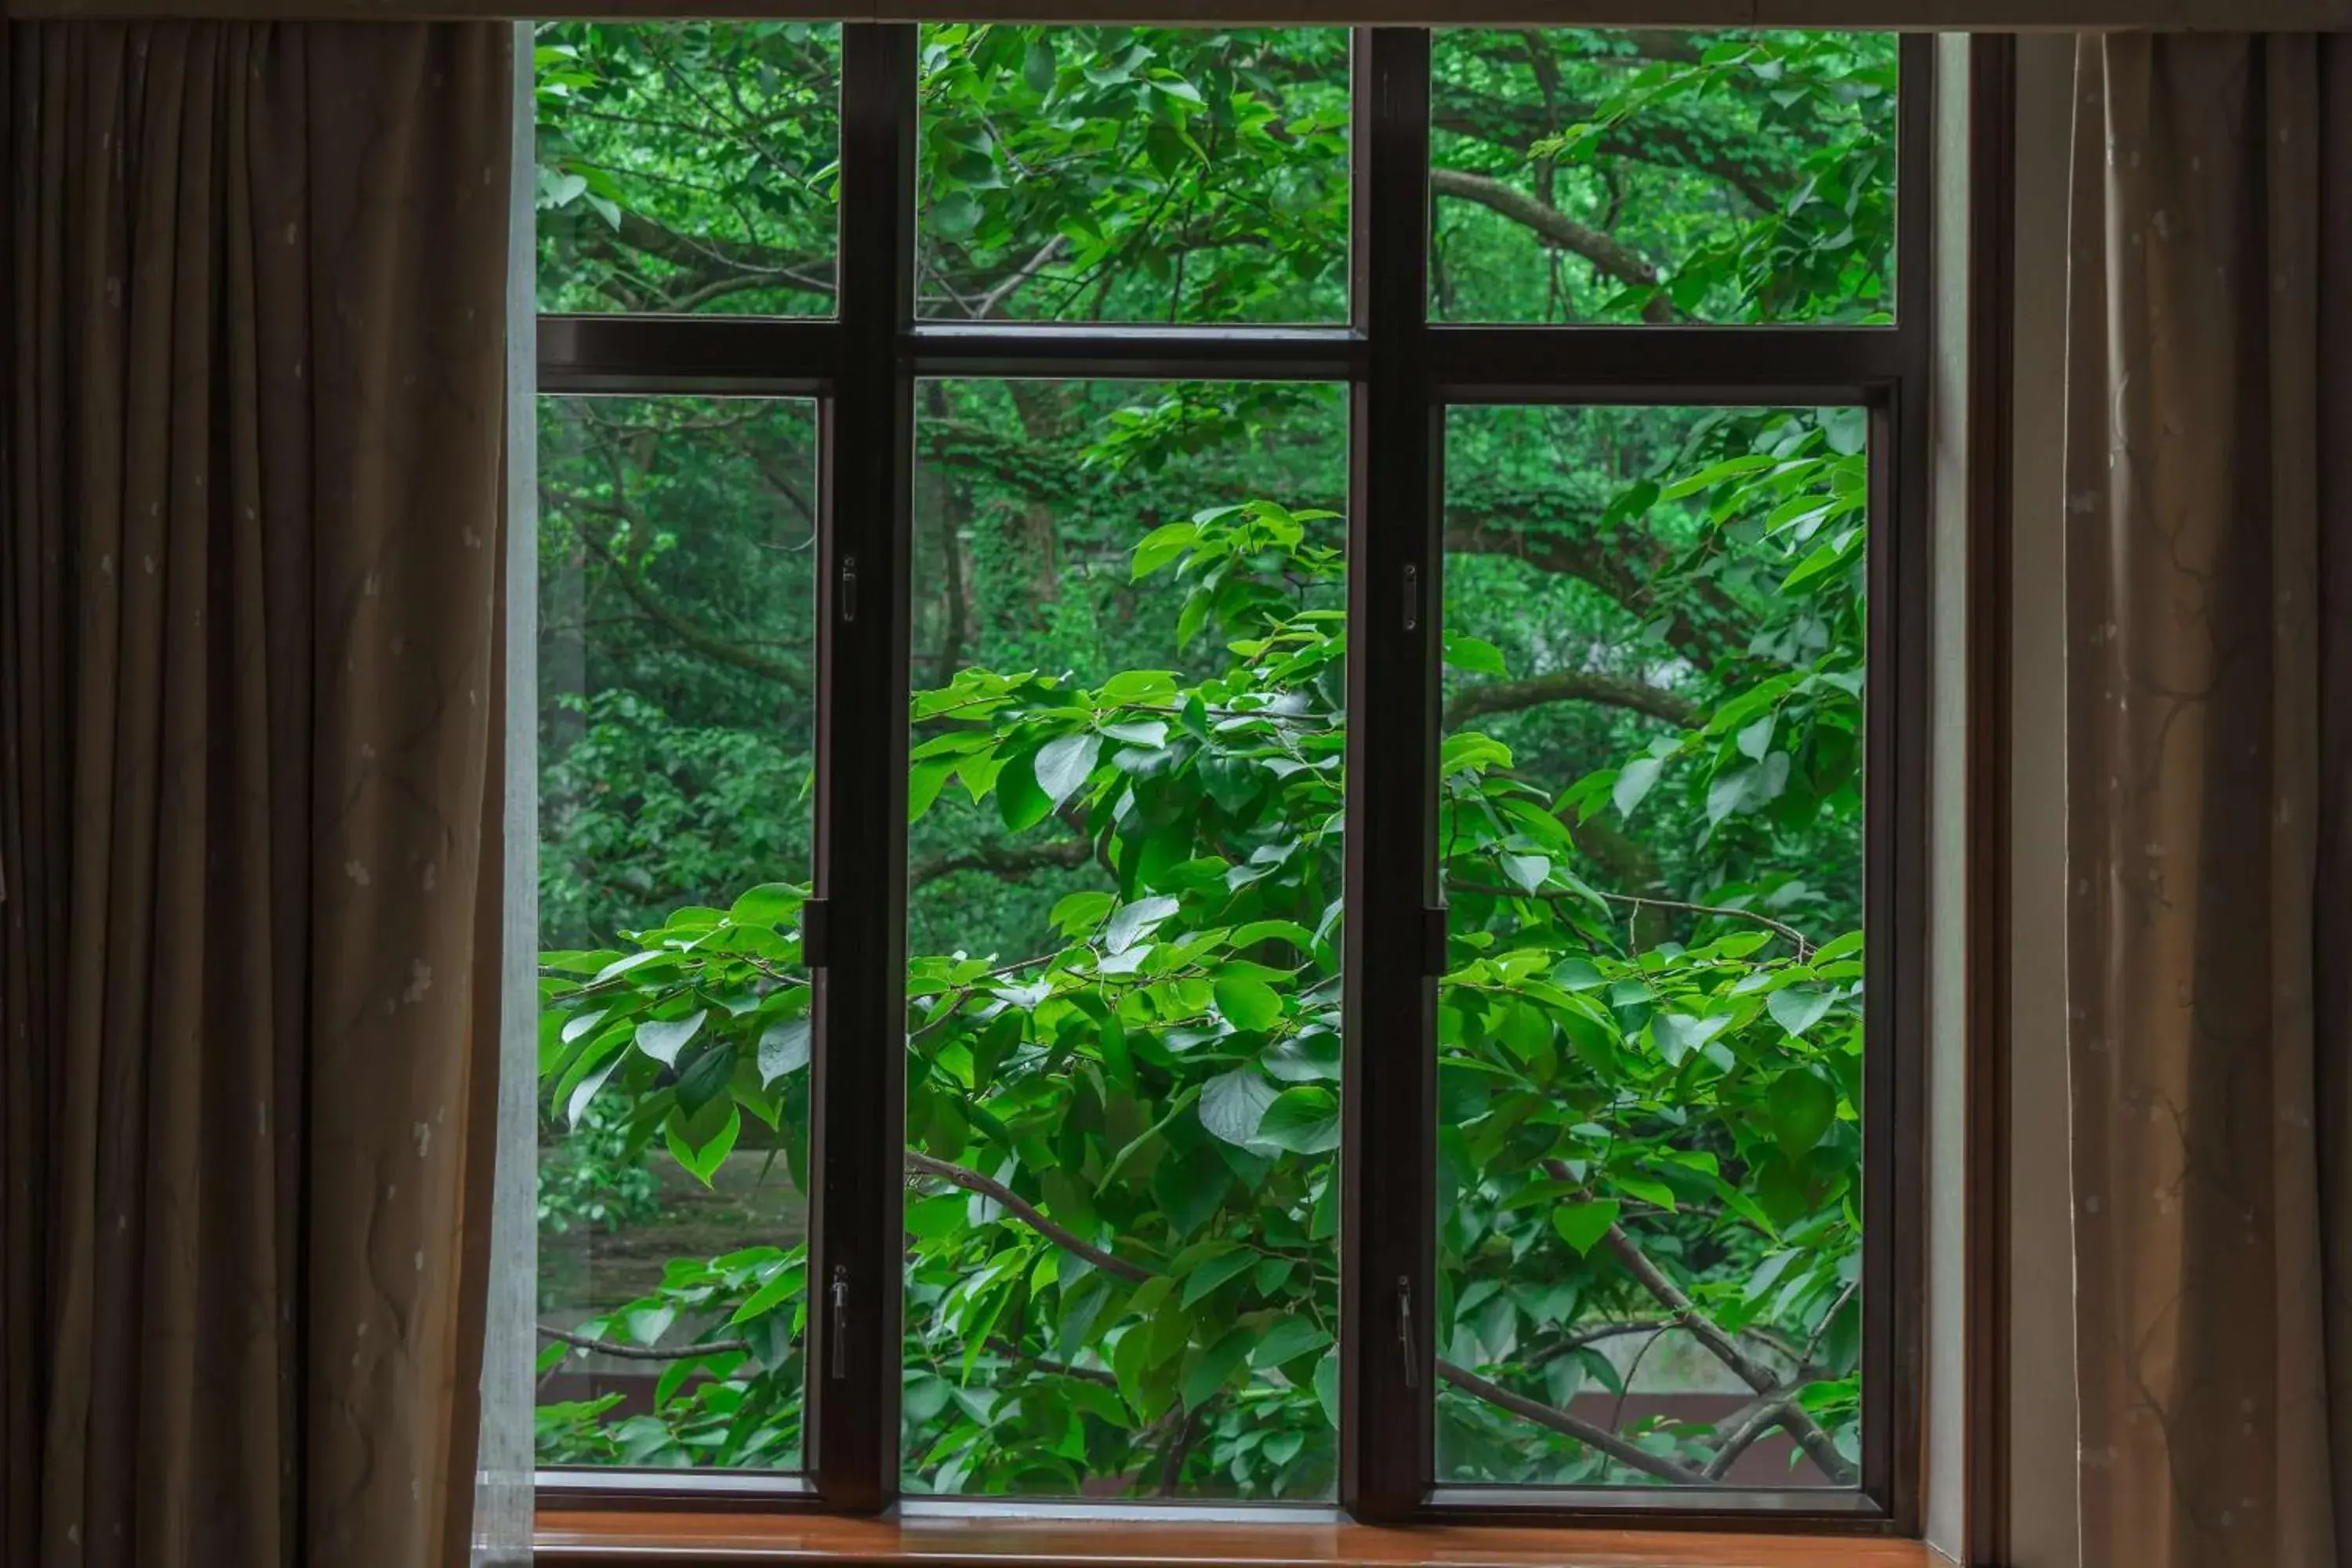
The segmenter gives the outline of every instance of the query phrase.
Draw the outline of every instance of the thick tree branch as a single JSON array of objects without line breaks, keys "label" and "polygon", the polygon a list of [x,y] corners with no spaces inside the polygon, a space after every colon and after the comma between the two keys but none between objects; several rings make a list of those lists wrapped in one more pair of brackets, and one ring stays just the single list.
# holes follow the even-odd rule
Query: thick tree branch
[{"label": "thick tree branch", "polygon": [[[1630,286],[1655,288],[1663,279],[1656,267],[1633,248],[1599,230],[1588,226],[1496,178],[1443,167],[1430,171],[1432,194],[1475,202],[1530,229],[1561,247],[1586,258],[1604,274]],[[1673,319],[1672,306],[1663,295],[1654,295],[1643,305],[1643,320],[1663,323]]]},{"label": "thick tree branch", "polygon": [[[1685,1292],[1653,1263],[1620,1226],[1612,1226],[1604,1239],[1625,1269],[1717,1359],[1760,1395],[1784,1393],[1779,1377],[1704,1313]],[[1785,1403],[1784,1420],[1794,1439],[1833,1484],[1849,1487],[1856,1483],[1857,1473],[1820,1425],[1791,1400]]]},{"label": "thick tree branch", "polygon": [[1072,868],[1087,864],[1095,851],[1091,840],[1079,839],[1034,845],[987,846],[962,854],[945,854],[926,858],[909,867],[909,886],[918,888],[944,877],[964,871],[982,871],[1000,878],[1019,879],[1042,869]]},{"label": "thick tree branch", "polygon": [[1515,1393],[1452,1363],[1441,1360],[1436,1366],[1441,1378],[1464,1391],[1535,1424],[1580,1442],[1631,1468],[1657,1478],[1683,1485],[1704,1485],[1707,1477],[1671,1459],[1652,1453],[1598,1425]]},{"label": "thick tree branch", "polygon": [[1591,672],[1570,670],[1474,686],[1460,691],[1445,710],[1444,723],[1453,729],[1484,714],[1514,711],[1551,702],[1579,700],[1629,710],[1685,728],[1694,727],[1704,711],[1697,703],[1675,692],[1637,680]]},{"label": "thick tree branch", "polygon": [[1784,1423],[1791,1413],[1800,1409],[1791,1394],[1759,1398],[1745,1408],[1730,1429],[1719,1440],[1705,1468],[1705,1477],[1711,1481],[1721,1481],[1741,1455],[1770,1429]]}]

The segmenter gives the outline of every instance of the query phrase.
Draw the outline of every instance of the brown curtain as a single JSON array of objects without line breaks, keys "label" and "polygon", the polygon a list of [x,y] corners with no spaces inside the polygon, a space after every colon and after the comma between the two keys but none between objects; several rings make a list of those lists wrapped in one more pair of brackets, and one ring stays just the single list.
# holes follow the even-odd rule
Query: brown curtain
[{"label": "brown curtain", "polygon": [[2135,36],[2084,40],[2078,62],[2068,386],[2069,934],[2083,1563],[2145,1568],[2342,1568],[2352,1563],[2352,38]]},{"label": "brown curtain", "polygon": [[502,394],[511,31],[503,26],[194,25],[7,26],[7,369],[0,510],[0,1193],[1,1561],[20,1565],[425,1565],[459,1562],[473,1483],[485,1145],[496,1057],[496,875]]}]

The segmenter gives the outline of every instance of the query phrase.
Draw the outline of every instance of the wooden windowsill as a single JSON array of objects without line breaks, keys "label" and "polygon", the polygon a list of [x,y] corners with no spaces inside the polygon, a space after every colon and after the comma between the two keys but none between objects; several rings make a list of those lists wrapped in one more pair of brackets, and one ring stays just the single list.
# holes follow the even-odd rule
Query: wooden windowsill
[{"label": "wooden windowsill", "polygon": [[1472,1526],[1381,1528],[1351,1524],[1184,1523],[958,1518],[900,1521],[786,1514],[542,1511],[538,1517],[536,1560],[544,1568],[624,1563],[691,1563],[702,1568],[729,1564],[907,1565],[917,1568],[1925,1568],[1935,1560],[1920,1542],[1880,1538]]}]

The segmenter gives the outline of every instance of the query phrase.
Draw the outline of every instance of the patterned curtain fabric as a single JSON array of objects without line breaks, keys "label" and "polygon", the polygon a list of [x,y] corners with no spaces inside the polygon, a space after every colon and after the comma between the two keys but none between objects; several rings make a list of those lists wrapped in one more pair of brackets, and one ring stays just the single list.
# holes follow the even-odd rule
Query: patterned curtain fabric
[{"label": "patterned curtain fabric", "polygon": [[2067,403],[2070,989],[2084,1563],[2143,1568],[2342,1568],[2352,1563],[2352,38],[2123,36],[2083,40],[2078,57]]},{"label": "patterned curtain fabric", "polygon": [[506,26],[296,26],[21,24],[6,27],[5,467],[0,492],[0,1562],[22,1565],[414,1567],[462,1563],[471,1503],[497,1032],[498,720],[503,343],[512,35]]}]

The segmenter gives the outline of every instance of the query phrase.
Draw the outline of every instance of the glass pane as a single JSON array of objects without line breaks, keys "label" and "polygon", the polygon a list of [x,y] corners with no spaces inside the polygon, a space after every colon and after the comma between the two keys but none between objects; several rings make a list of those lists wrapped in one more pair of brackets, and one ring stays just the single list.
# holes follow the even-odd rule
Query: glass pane
[{"label": "glass pane", "polygon": [[540,507],[541,975],[540,1316],[544,1334],[537,1435],[542,1463],[793,1468],[801,1462],[809,1044],[798,913],[812,867],[814,409],[806,402],[544,397],[541,402]]},{"label": "glass pane", "polygon": [[912,753],[904,1448],[908,1489],[938,1493],[1312,1499],[1330,1496],[1336,1470],[1336,1253],[1342,768],[1345,396],[1338,387],[933,382],[920,387]]},{"label": "glass pane", "polygon": [[1463,29],[1437,33],[1433,58],[1432,318],[1462,322],[1863,322],[1892,320],[1897,41],[1894,34]]},{"label": "glass pane", "polygon": [[1347,315],[1349,33],[1342,28],[1193,30],[950,24],[923,28],[919,185],[919,313],[926,318],[1192,323],[1342,321]]},{"label": "glass pane", "polygon": [[1454,410],[1447,426],[1445,709],[1439,825],[1450,913],[1449,968],[1439,999],[1439,1478],[1444,1481],[1557,1485],[1853,1486],[1858,1447],[1862,1017],[1862,714],[1867,419],[1863,411],[1599,408]]},{"label": "glass pane", "polygon": [[541,311],[823,315],[835,312],[840,28],[802,22],[709,20],[653,23],[543,22],[536,30],[539,308]]}]

